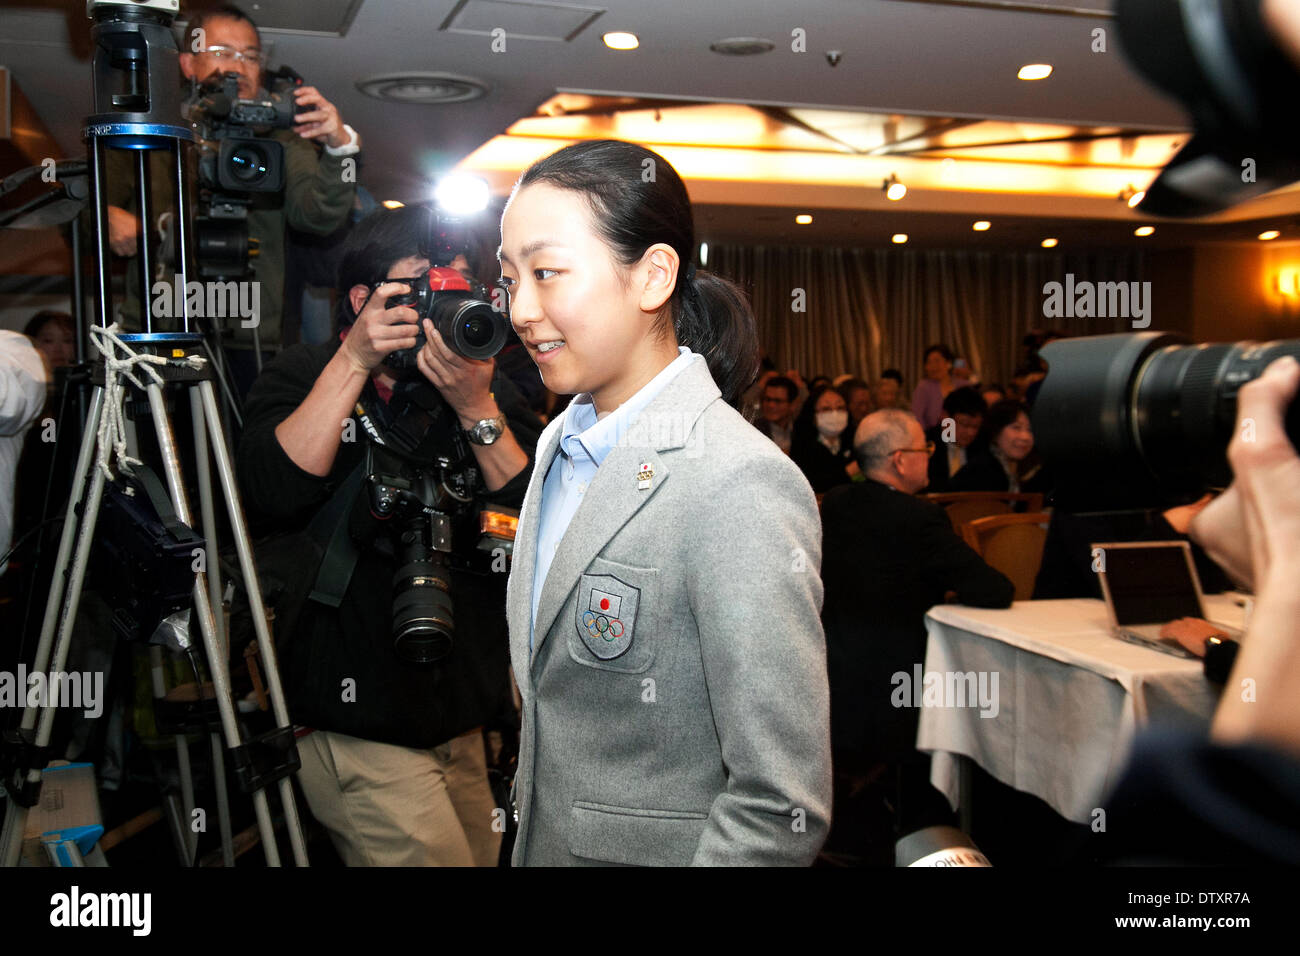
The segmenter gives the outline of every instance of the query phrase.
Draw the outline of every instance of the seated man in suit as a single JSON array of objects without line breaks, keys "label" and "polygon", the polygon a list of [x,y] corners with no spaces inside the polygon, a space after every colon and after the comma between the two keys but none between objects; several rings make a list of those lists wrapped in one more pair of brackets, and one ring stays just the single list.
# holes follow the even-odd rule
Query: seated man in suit
[{"label": "seated man in suit", "polygon": [[926,638],[924,615],[931,606],[949,600],[980,607],[1008,607],[1013,599],[1013,583],[988,565],[957,536],[942,508],[915,495],[927,485],[928,446],[920,425],[911,412],[884,408],[865,417],[854,437],[855,452],[867,482],[836,487],[826,494],[822,509],[824,539],[822,573],[825,590],[823,621],[826,635],[831,702],[832,744],[837,768],[862,771],[882,762],[896,769],[902,790],[895,820],[899,834],[948,819],[950,812],[941,795],[929,785],[929,758],[915,748],[919,714],[914,709],[893,707],[894,673],[911,673],[914,665],[924,662]]},{"label": "seated man in suit", "polygon": [[928,474],[929,478],[928,491],[933,492],[949,491],[952,477],[967,463],[967,451],[979,433],[987,407],[976,386],[966,386],[952,390],[943,400],[944,418],[926,433],[927,439],[934,444],[935,451],[929,460]]},{"label": "seated man in suit", "polygon": [[761,402],[761,418],[754,424],[762,433],[773,440],[786,454],[790,454],[793,434],[793,423],[798,406],[797,402],[798,388],[793,380],[784,376],[774,376],[769,378],[763,388]]}]

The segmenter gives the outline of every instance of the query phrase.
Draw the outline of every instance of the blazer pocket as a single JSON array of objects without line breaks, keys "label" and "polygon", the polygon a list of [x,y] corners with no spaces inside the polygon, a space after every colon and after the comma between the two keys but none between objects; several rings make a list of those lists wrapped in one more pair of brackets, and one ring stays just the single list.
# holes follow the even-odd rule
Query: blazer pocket
[{"label": "blazer pocket", "polygon": [[627,808],[580,801],[571,805],[569,850],[573,855],[585,859],[617,864],[648,866],[686,866],[691,862],[708,818],[707,812]]},{"label": "blazer pocket", "polygon": [[644,672],[651,666],[656,656],[657,600],[659,573],[656,569],[637,568],[597,557],[580,577],[576,593],[577,597],[568,631],[568,650],[573,661],[598,670],[632,674]]}]

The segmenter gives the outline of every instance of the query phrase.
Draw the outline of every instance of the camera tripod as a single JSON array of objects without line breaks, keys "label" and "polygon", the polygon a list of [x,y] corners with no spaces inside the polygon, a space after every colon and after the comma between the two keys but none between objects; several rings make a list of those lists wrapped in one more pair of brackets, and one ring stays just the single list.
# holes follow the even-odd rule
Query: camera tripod
[{"label": "camera tripod", "polygon": [[[245,582],[277,728],[244,742],[231,693],[227,651],[217,631],[206,570],[196,571],[193,598],[226,745],[233,755],[240,787],[251,794],[268,866],[280,865],[265,786],[277,782],[296,864],[307,865],[306,850],[290,779],[298,760],[230,458],[222,430],[208,362],[186,349],[171,348],[171,358],[131,350],[110,328],[95,327],[105,359],[96,366],[103,379],[96,385],[77,463],[69,514],[90,490],[75,520],[65,521],[33,671],[61,671],[65,666],[111,457],[127,470],[134,459],[127,458],[123,412],[126,380],[147,395],[173,510],[183,524],[194,524],[162,387],[175,382],[188,390],[196,425],[196,445],[202,446],[204,429],[215,461]],[[25,708],[20,732],[25,752],[21,766],[24,777],[10,792],[11,803],[0,839],[0,865],[17,865],[28,811],[39,791],[45,752],[53,729],[54,707]],[[213,509],[210,481],[200,481],[201,506],[211,535]],[[199,446],[200,470],[206,460]]]}]

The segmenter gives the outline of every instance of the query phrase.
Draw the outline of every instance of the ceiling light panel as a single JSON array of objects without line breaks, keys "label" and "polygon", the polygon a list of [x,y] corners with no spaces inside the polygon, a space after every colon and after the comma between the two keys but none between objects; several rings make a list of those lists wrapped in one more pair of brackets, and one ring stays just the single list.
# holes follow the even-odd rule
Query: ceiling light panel
[{"label": "ceiling light panel", "polygon": [[492,36],[495,30],[503,30],[507,39],[521,39],[571,42],[606,11],[602,8],[570,4],[533,2],[522,0],[461,0],[440,26],[441,30],[453,33]]}]

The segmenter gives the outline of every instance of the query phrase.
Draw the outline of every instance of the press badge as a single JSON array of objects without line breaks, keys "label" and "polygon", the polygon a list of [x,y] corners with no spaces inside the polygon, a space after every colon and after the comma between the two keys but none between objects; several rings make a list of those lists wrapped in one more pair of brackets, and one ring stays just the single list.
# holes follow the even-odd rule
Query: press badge
[{"label": "press badge", "polygon": [[632,645],[635,621],[640,598],[640,590],[611,575],[583,574],[580,584],[575,624],[579,638],[590,652],[599,660],[612,660],[625,654]]}]

